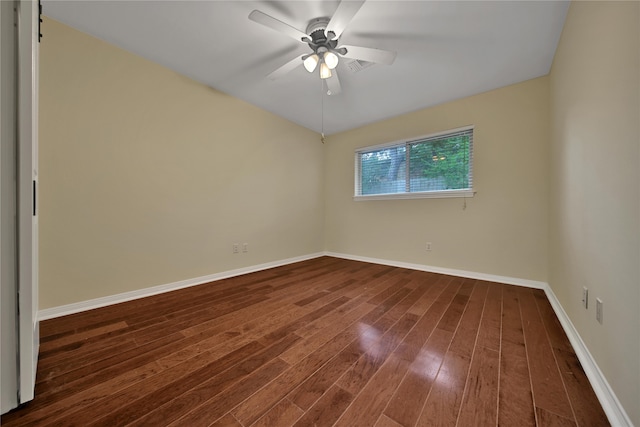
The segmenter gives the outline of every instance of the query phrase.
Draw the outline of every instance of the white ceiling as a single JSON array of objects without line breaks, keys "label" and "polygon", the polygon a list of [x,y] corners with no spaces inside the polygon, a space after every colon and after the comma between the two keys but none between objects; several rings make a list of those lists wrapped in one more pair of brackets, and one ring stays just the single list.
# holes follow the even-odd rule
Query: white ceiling
[{"label": "white ceiling", "polygon": [[[397,58],[391,66],[377,64],[354,73],[343,57],[337,69],[342,86],[342,94],[323,97],[321,82],[317,73],[310,74],[301,66],[277,81],[265,77],[292,58],[310,51],[308,46],[248,19],[249,13],[255,8],[304,31],[312,18],[333,15],[340,1],[74,1],[44,0],[44,14],[54,19],[160,64],[218,90],[246,101],[315,131],[330,134],[544,75],[549,72],[568,7],[568,1],[367,1],[349,24],[340,39],[340,43],[397,51]],[[320,114],[324,97],[324,115]]]}]

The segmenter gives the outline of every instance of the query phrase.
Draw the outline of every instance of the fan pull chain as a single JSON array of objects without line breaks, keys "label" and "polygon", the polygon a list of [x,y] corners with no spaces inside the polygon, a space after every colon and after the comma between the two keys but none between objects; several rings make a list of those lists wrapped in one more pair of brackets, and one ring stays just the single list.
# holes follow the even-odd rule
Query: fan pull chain
[{"label": "fan pull chain", "polygon": [[320,82],[321,86],[321,141],[324,145],[325,142],[324,127],[324,82],[321,78]]}]

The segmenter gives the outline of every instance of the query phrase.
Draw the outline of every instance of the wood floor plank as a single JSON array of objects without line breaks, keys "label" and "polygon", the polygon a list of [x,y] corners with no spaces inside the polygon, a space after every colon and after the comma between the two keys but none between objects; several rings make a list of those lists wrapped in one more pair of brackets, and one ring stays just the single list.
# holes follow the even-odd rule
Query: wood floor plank
[{"label": "wood floor plank", "polygon": [[[362,390],[369,380],[378,370],[396,347],[398,346],[405,336],[417,322],[419,318],[411,313],[407,313],[397,322],[396,327],[391,329],[389,334],[385,334],[379,341],[375,341],[371,346],[367,347],[365,354],[358,359],[355,364],[351,367],[338,379],[337,384],[346,390],[356,395]],[[374,341],[365,335],[362,338],[363,344],[369,341]],[[372,339],[376,338],[374,333]]]},{"label": "wood floor plank", "polygon": [[304,416],[299,419],[294,425],[296,427],[331,427],[349,405],[354,398],[351,394],[338,386],[334,385],[307,411]]},{"label": "wood floor plank", "polygon": [[[410,280],[405,286],[406,289],[410,290],[406,297],[402,299],[399,303],[394,309],[399,313],[408,313],[408,310],[412,308],[416,301],[424,294],[428,291],[428,287],[421,286],[414,280]],[[421,315],[417,314],[415,315],[418,317]]]},{"label": "wood floor plank", "polygon": [[210,427],[244,427],[230,414],[228,414],[217,421],[210,425]]},{"label": "wood floor plank", "polygon": [[252,426],[334,425],[364,427],[499,425],[503,426],[608,425],[607,419],[569,342],[543,291],[408,269],[328,257],[321,257],[41,322],[41,341],[35,400],[1,416],[2,426],[135,426],[200,425],[244,427]]},{"label": "wood floor plank", "polygon": [[[43,367],[41,371],[49,373],[53,372],[57,374],[86,365],[92,365],[98,361],[111,356],[115,353],[124,351],[135,343],[136,333],[140,325],[130,328],[131,333],[97,341],[92,346],[84,342],[82,349],[78,348],[71,352],[64,353],[56,358],[47,358],[39,362],[39,367]],[[197,333],[201,333],[203,338],[206,333],[210,336],[223,332],[247,321],[248,310],[252,310],[254,318],[263,316],[271,312],[276,305],[267,302],[258,309],[254,306],[239,308],[235,312],[220,316],[220,312],[211,319],[202,322]],[[194,328],[182,329],[181,333],[186,336],[191,336],[196,334],[189,331]],[[230,316],[238,322],[221,322]],[[275,299],[274,304],[278,303],[282,299]],[[125,345],[130,346],[124,349]]]},{"label": "wood floor plank", "polygon": [[533,294],[541,317],[546,329],[552,348],[563,351],[573,351],[569,341],[565,333],[546,296],[542,290],[531,290],[532,294]]},{"label": "wood floor plank", "polygon": [[466,357],[470,359],[474,349],[484,308],[488,287],[488,283],[484,282],[476,281],[468,303],[464,313],[456,331],[450,346],[450,351],[457,353],[462,356]]},{"label": "wood floor plank", "polygon": [[339,378],[338,385],[347,391],[356,394],[377,370],[418,320],[417,315],[407,314],[383,335],[376,328],[363,328],[359,340],[351,344],[303,383],[289,395],[290,400],[303,409],[307,410]]},{"label": "wood floor plank", "polygon": [[457,421],[458,425],[478,426],[497,425],[498,393],[502,323],[503,302],[502,297],[502,286],[490,283],[474,350]]},{"label": "wood floor plank", "polygon": [[[451,342],[453,332],[457,330],[459,324],[475,282],[458,279],[453,279],[447,289],[447,292],[443,292],[407,337],[397,352],[400,358],[405,362],[395,367],[395,373],[404,375],[404,379],[395,375],[386,380],[395,391],[384,412],[391,418],[406,425],[415,425],[424,402],[428,395],[441,364],[443,358]],[[376,409],[370,408],[368,411],[378,414]],[[396,378],[400,383],[395,383]]]},{"label": "wood floor plank", "polygon": [[[113,393],[106,398],[97,400],[86,406],[80,407],[55,422],[62,423],[73,421],[84,425],[88,425],[98,419],[104,419],[106,424],[115,417],[127,418],[131,412],[137,412],[148,401],[159,395],[159,402],[152,402],[159,404],[164,399],[172,399],[180,390],[188,389],[200,383],[202,379],[221,372],[254,353],[263,347],[254,342],[220,359],[212,359],[209,353],[202,353],[191,359],[162,371],[162,375],[154,375],[117,392]],[[95,413],[103,413],[104,417],[96,417]],[[164,390],[168,390],[165,395]]]},{"label": "wood floor plank", "polygon": [[456,425],[458,415],[468,374],[470,359],[453,352],[447,352],[418,420],[415,426],[452,426]]},{"label": "wood floor plank", "polygon": [[293,321],[275,330],[264,335],[260,340],[262,342],[266,344],[279,340],[291,334],[295,333],[296,330],[321,317],[327,314],[349,301],[349,298],[345,297],[341,297]]},{"label": "wood floor plank", "polygon": [[360,424],[365,425],[374,425],[379,418],[393,394],[395,389],[402,379],[409,365],[408,361],[394,353],[390,356],[357,396],[353,403],[342,415],[336,426],[341,426],[346,427]]},{"label": "wood floor plank", "polygon": [[[283,375],[250,398],[234,410],[234,414],[243,424],[247,425],[259,418],[264,412],[290,392],[343,349],[354,341],[359,340],[359,336],[363,328],[367,329],[371,324],[375,324],[377,329],[384,332],[394,324],[388,313],[408,291],[400,289],[388,296],[378,307],[361,318],[357,324],[353,324],[347,329],[343,331],[323,346],[306,357]],[[383,321],[378,321],[382,317]]]},{"label": "wood floor plank", "polygon": [[283,399],[263,416],[250,426],[253,427],[268,427],[277,426],[288,427],[293,425],[298,419],[304,415],[304,411],[287,399]]},{"label": "wood floor plank", "polygon": [[125,371],[135,369],[172,352],[175,343],[184,339],[180,333],[174,333],[156,341],[130,351],[119,353],[115,352],[114,356],[97,363],[93,369],[87,366],[54,378],[52,380],[41,383],[37,391],[40,397],[38,404],[48,404],[62,397],[81,392],[91,387],[107,380]]},{"label": "wood floor plank", "polygon": [[492,349],[496,351],[500,350],[501,329],[502,311],[502,286],[492,282],[489,286],[486,299],[476,345]]},{"label": "wood floor plank", "polygon": [[[126,349],[121,347],[116,338],[108,341],[120,350],[120,353],[114,356],[113,351],[109,354],[92,352],[83,358],[67,360],[68,361],[49,366],[44,361],[44,367],[49,367],[46,377],[41,377],[40,381],[46,380],[49,385],[53,384],[57,381],[67,382],[72,381],[74,377],[84,376],[86,372],[96,371],[103,365],[112,365],[114,361],[114,357],[122,357],[140,351],[128,345]],[[155,326],[153,331],[149,332],[149,328],[134,331],[127,336],[125,343],[129,344],[132,338],[137,347],[148,345],[154,347],[161,343],[166,336],[172,333],[177,333],[182,335],[181,331],[184,324],[180,323],[176,325],[168,325],[167,322],[162,322]],[[241,307],[246,307],[254,304],[256,300],[250,300],[231,309],[237,309]],[[62,378],[57,379],[55,378],[62,375]],[[220,309],[220,313],[224,310]]]},{"label": "wood floor plank", "polygon": [[536,409],[536,414],[538,422],[537,425],[540,427],[575,427],[576,423],[572,420],[561,416],[552,412],[543,409],[538,407]]},{"label": "wood floor plank", "polygon": [[[243,424],[247,425],[259,418],[264,412],[303,382],[317,370],[345,348],[359,338],[362,328],[372,327],[365,322],[374,322],[389,309],[381,310],[376,309],[363,316],[360,321],[351,325],[308,356],[303,359],[268,386],[258,392],[234,410],[234,414]],[[386,300],[389,304],[397,298],[393,295]]]},{"label": "wood floor plank", "polygon": [[[452,280],[446,289],[442,292],[409,334],[403,345],[407,347],[400,355],[411,364],[408,372],[398,387],[384,412],[391,418],[407,425],[415,424],[423,404],[430,390],[433,380],[436,376],[445,353],[450,344],[453,333],[439,328],[440,324],[450,330],[454,322],[459,321],[463,309],[458,305],[459,301],[454,304],[455,298],[461,295],[465,297],[469,288],[461,289],[462,280]],[[458,314],[457,320],[452,314]]]},{"label": "wood floor plank", "polygon": [[556,355],[573,410],[576,418],[577,425],[582,426],[608,426],[610,425],[605,413],[597,398],[589,381],[575,353],[562,350],[556,350]]},{"label": "wood floor plank", "polygon": [[[394,275],[400,274],[397,270],[393,270],[394,274],[390,275],[389,274],[380,276],[376,280],[371,280],[365,276],[356,280],[347,288],[347,292],[342,293],[341,295],[352,299],[348,302],[336,309],[335,313],[340,315],[349,311],[353,308],[364,303],[370,298],[375,295],[383,289],[387,289],[389,285],[389,281],[393,279]],[[307,325],[296,330],[296,334],[304,338],[308,337],[321,330],[328,327],[334,326],[335,320],[333,317],[328,319],[319,319]],[[366,286],[363,291],[363,280],[367,281]]]},{"label": "wood floor plank", "polygon": [[[208,426],[212,420],[216,420],[222,417],[232,408],[241,402],[263,386],[271,381],[289,367],[287,363],[278,358],[271,361],[252,372],[248,377],[244,378],[212,398],[207,398],[212,394],[207,391],[203,391],[197,398],[205,401],[183,417],[172,423],[168,426]],[[143,423],[139,425],[150,425],[147,423]],[[165,423],[166,419],[161,420]]]},{"label": "wood floor plank", "polygon": [[403,427],[403,425],[396,422],[390,418],[383,414],[379,418],[374,427]]},{"label": "wood floor plank", "polygon": [[120,352],[127,351],[139,347],[133,338],[116,337],[112,339],[106,339],[101,343],[97,343],[91,348],[85,347],[81,349],[67,350],[59,353],[54,357],[43,360],[38,362],[38,376],[36,380],[37,384],[49,380],[54,377],[81,367],[95,363],[113,356],[113,350],[116,346]]},{"label": "wood floor plank", "polygon": [[301,327],[296,330],[296,334],[302,338],[307,338],[312,336],[323,330],[331,327],[334,323],[336,318],[341,317],[358,307],[366,304],[365,298],[360,297],[350,298],[350,300],[341,306],[336,308],[331,316],[322,317],[311,322],[306,325]]},{"label": "wood floor plank", "polygon": [[[273,366],[266,370],[267,377],[275,372],[280,373],[289,366],[285,362],[277,358],[279,354],[295,342],[298,338],[292,335],[256,353],[235,366],[231,369],[227,369],[215,375],[202,378],[194,385],[186,390],[181,389],[170,399],[164,402],[160,402],[161,406],[154,403],[151,411],[138,411],[137,415],[148,413],[143,417],[136,420],[136,425],[155,425],[166,424],[183,416],[190,420],[194,415],[188,415],[196,408],[203,404],[214,396],[218,395],[238,387],[237,384],[246,384],[248,376],[255,375],[250,378],[262,381],[265,379],[254,373],[273,362]],[[208,419],[213,421],[221,417],[235,405],[231,405],[226,411]]]},{"label": "wood floor plank", "polygon": [[479,347],[474,353],[457,423],[462,426],[492,426],[497,424],[498,399],[499,363],[499,352],[485,347]]},{"label": "wood floor plank", "polygon": [[433,332],[418,355],[409,367],[407,372],[384,411],[385,415],[404,426],[412,426],[416,423],[439,370],[452,338],[452,333],[444,330],[432,328]]},{"label": "wood floor plank", "polygon": [[211,291],[216,292],[222,289],[232,289],[240,286],[245,283],[249,284],[253,282],[262,285],[266,282],[271,280],[276,283],[294,273],[303,274],[312,273],[320,269],[326,273],[335,270],[336,266],[343,265],[343,260],[326,257],[293,264],[276,269],[267,270],[182,289],[163,294],[158,294],[151,298],[145,298],[95,309],[41,322],[40,329],[40,335],[45,338],[49,336],[72,331],[79,331],[87,327],[104,322],[109,322],[129,315],[146,311],[158,313],[159,304],[166,304],[167,302],[186,301],[195,298],[199,298],[205,293]]},{"label": "wood floor plank", "polygon": [[[304,289],[293,295],[289,292],[278,295],[275,292],[269,295],[269,299],[258,306],[245,307],[234,312],[208,319],[197,325],[192,326],[182,330],[183,335],[190,336],[201,334],[215,334],[230,330],[235,329],[243,333],[259,326],[264,326],[264,322],[288,313],[292,311],[291,302],[297,298],[311,294],[314,290]],[[302,313],[306,311],[298,307]]]},{"label": "wood floor plank", "polygon": [[451,276],[441,275],[437,275],[430,273],[424,273],[420,279],[421,285],[427,288],[426,292],[409,308],[408,313],[414,314],[421,317],[430,307],[440,294],[454,278]]},{"label": "wood floor plank", "polygon": [[458,293],[450,304],[443,316],[440,322],[438,327],[442,329],[453,333],[456,331],[458,324],[465,309],[468,301],[468,296]]},{"label": "wood floor plank", "polygon": [[40,345],[40,351],[42,355],[53,350],[67,345],[76,343],[80,341],[84,341],[90,338],[98,338],[103,339],[108,333],[124,329],[128,327],[128,323],[122,321],[112,323],[96,328],[91,329],[70,335],[54,340],[50,340]]},{"label": "wood floor plank", "polygon": [[128,371],[118,376],[84,391],[58,400],[49,405],[43,406],[31,406],[31,402],[26,404],[23,410],[13,412],[2,418],[2,424],[6,426],[39,425],[56,425],[59,419],[87,407],[96,401],[106,398],[110,398],[115,394],[124,389],[147,378],[157,374],[163,370],[158,363],[154,361],[142,367]]},{"label": "wood floor plank", "polygon": [[291,364],[296,364],[306,356],[310,354],[333,338],[341,332],[375,309],[375,306],[367,303],[364,303],[335,321],[324,329],[319,331],[312,336],[299,342],[282,355],[281,358]]},{"label": "wood floor plank", "polygon": [[519,302],[522,318],[524,334],[532,385],[534,403],[537,407],[569,419],[574,420],[574,416],[555,357],[536,304],[535,299],[530,289],[518,289]]},{"label": "wood floor plank", "polygon": [[530,377],[521,319],[518,295],[514,287],[505,286],[503,296],[503,311],[500,371],[498,425],[502,426],[519,425],[523,427],[536,426],[533,398],[530,383]]},{"label": "wood floor plank", "polygon": [[546,296],[542,290],[537,290],[533,292],[559,367],[577,422],[578,426],[607,426],[609,423],[588,379],[565,333]]}]

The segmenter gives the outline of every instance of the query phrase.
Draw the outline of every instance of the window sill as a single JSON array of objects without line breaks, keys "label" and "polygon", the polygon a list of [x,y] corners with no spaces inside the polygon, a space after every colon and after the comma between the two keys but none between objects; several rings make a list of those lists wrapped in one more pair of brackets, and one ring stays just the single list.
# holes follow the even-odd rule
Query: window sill
[{"label": "window sill", "polygon": [[368,195],[358,195],[353,197],[354,201],[383,200],[406,199],[435,198],[469,198],[474,196],[475,192],[472,188],[471,190],[453,190],[433,191],[425,192],[403,193],[378,194]]}]

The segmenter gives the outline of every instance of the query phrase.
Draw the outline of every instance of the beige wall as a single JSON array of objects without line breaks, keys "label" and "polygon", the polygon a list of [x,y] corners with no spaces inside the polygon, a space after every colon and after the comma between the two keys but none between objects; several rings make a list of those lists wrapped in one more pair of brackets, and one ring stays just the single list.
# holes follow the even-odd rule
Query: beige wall
[{"label": "beige wall", "polygon": [[[550,76],[552,138],[550,164],[551,168],[549,283],[634,423],[640,426],[640,107],[640,2],[574,2],[570,7]],[[595,318],[595,297],[604,301],[604,324],[599,324]],[[582,285],[589,288],[591,305],[585,310],[581,305]]]},{"label": "beige wall", "polygon": [[[277,260],[314,253],[323,250],[322,145],[317,134],[250,105],[206,87],[141,58],[46,18],[41,47],[40,120],[40,308],[43,309]],[[231,254],[233,242],[249,242],[249,253]]]},{"label": "beige wall", "polygon": [[[40,270],[41,309],[325,250],[334,252],[549,282],[632,420],[640,426],[640,178],[639,2],[572,3],[550,75],[330,136],[323,147],[316,134],[245,103],[205,87],[150,62],[47,19],[41,51],[40,170],[41,177]],[[354,149],[475,124],[474,184],[477,195],[465,202],[461,199],[425,199],[353,202]],[[595,296],[604,299],[604,326],[595,321]],[[590,288],[591,304],[587,311],[579,304],[583,284]],[[231,254],[232,242],[249,242],[249,254]],[[424,251],[427,240],[434,244],[431,252]]]},{"label": "beige wall", "polygon": [[[548,79],[543,77],[387,120],[328,137],[325,155],[325,204],[326,208],[325,243],[327,251],[542,281],[546,281],[548,158]],[[474,185],[477,195],[467,201],[463,210],[464,200],[459,198],[368,201],[354,201],[354,152],[356,148],[400,140],[474,124]],[[426,241],[432,242],[432,252],[425,251]]]}]

